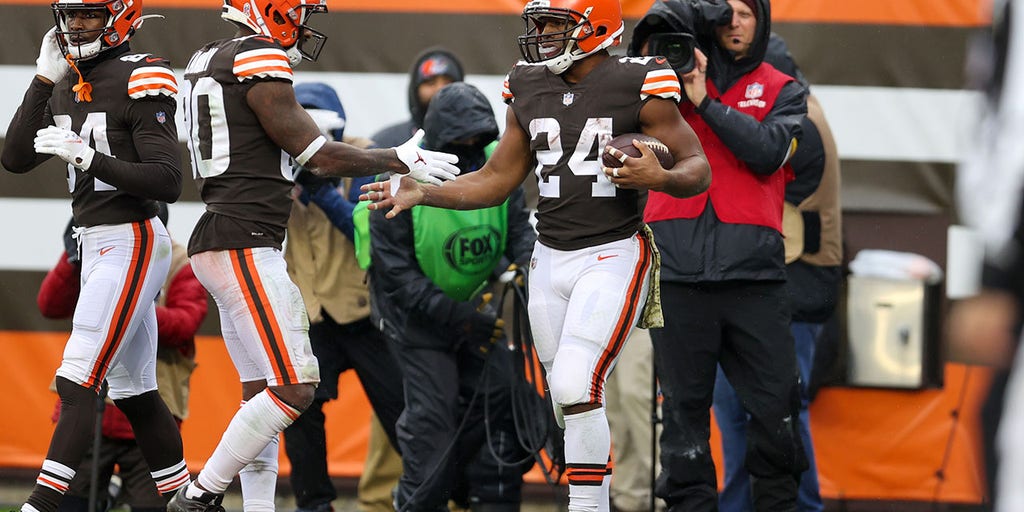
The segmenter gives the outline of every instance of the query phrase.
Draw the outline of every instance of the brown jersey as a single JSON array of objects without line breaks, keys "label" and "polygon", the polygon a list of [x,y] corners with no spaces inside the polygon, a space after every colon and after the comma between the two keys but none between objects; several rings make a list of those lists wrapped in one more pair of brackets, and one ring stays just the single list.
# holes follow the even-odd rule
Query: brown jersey
[{"label": "brown jersey", "polygon": [[[54,125],[75,131],[98,153],[87,173],[68,164],[68,176],[75,222],[81,226],[134,222],[153,217],[158,210],[154,199],[175,201],[180,193],[177,132],[174,120],[177,83],[167,60],[148,54],[132,54],[127,45],[104,52],[94,61],[81,61],[79,66],[84,78],[92,86],[91,101],[77,101],[72,86],[78,82],[74,72],[55,85],[48,103],[49,117]],[[98,154],[113,156],[104,159]]]},{"label": "brown jersey", "polygon": [[543,244],[559,250],[575,250],[626,238],[636,233],[642,217],[637,190],[615,188],[601,170],[601,154],[606,142],[616,135],[642,131],[638,116],[642,107],[652,96],[680,101],[680,91],[677,76],[662,57],[609,57],[599,64],[578,84],[568,83],[541,64],[518,63],[507,76],[503,96],[530,138],[539,190],[537,236]]},{"label": "brown jersey", "polygon": [[200,181],[200,194],[206,205],[206,211],[197,223],[189,244],[189,256],[203,251],[260,247],[281,248],[291,207],[289,192],[293,186],[290,157],[269,138],[246,99],[247,92],[255,84],[264,81],[283,81],[291,83],[292,71],[287,57],[281,46],[268,37],[252,36],[215,41],[194,52],[185,70],[185,120],[189,135],[187,141],[194,178]]}]

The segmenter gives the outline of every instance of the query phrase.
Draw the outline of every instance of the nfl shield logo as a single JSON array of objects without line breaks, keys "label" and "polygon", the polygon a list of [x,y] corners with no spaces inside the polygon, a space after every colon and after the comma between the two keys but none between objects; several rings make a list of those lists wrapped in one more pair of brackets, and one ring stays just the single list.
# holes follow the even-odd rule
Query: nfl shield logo
[{"label": "nfl shield logo", "polygon": [[754,99],[759,98],[763,95],[764,89],[764,85],[760,83],[755,82],[747,86],[745,92],[745,97],[748,99]]},{"label": "nfl shield logo", "polygon": [[160,111],[155,114],[155,117],[158,123],[163,124],[166,122],[166,115],[164,111]]},{"label": "nfl shield logo", "polygon": [[574,99],[574,95],[572,92],[568,92],[563,94],[562,102],[564,106],[569,106],[573,103]]}]

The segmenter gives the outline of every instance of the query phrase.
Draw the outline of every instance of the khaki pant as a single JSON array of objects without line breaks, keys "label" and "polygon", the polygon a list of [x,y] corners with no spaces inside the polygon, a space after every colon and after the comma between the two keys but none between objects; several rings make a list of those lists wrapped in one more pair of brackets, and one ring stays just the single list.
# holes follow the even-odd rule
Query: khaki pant
[{"label": "khaki pant", "polygon": [[362,512],[395,512],[392,503],[392,491],[395,487],[402,472],[402,462],[400,457],[390,444],[377,416],[372,416],[367,457],[364,463],[364,470],[359,480],[357,489],[358,509]]},{"label": "khaki pant", "polygon": [[[621,352],[616,366],[606,384],[605,393],[607,415],[611,432],[614,467],[610,491],[612,503],[619,512],[648,511],[652,485],[650,477],[652,463],[657,464],[651,453],[651,395],[653,364],[653,350],[647,329],[635,329]],[[657,508],[663,509],[664,503],[657,499]]]}]

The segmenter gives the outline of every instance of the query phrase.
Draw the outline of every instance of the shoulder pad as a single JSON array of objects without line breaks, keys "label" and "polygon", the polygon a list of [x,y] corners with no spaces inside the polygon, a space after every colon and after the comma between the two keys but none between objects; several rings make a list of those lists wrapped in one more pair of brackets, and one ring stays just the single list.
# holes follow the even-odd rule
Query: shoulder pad
[{"label": "shoulder pad", "polygon": [[250,36],[241,41],[234,58],[232,70],[234,75],[240,82],[257,77],[266,78],[278,78],[292,80],[293,74],[289,60],[283,49],[274,40],[260,36]]},{"label": "shoulder pad", "polygon": [[669,99],[678,103],[682,100],[682,89],[677,75],[663,56],[644,56],[642,57],[623,57],[619,59],[619,63],[629,66],[641,66],[645,74],[640,92],[641,100],[645,100],[651,96]]},{"label": "shoulder pad", "polygon": [[509,83],[530,69],[535,69],[537,65],[528,62],[524,60],[519,60],[513,65],[511,70],[506,74],[503,83],[502,94],[502,98],[505,103],[510,105],[515,99]]}]

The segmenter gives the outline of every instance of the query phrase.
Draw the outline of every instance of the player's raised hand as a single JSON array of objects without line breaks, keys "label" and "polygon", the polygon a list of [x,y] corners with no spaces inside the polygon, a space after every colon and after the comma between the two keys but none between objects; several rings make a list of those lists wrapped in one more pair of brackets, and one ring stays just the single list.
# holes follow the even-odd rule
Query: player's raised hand
[{"label": "player's raised hand", "polygon": [[392,175],[388,181],[381,181],[365,184],[360,187],[362,193],[359,197],[359,201],[371,201],[367,209],[374,210],[390,209],[386,215],[388,219],[392,218],[402,211],[413,207],[422,201],[425,193],[424,189],[433,185],[421,183],[405,175]]},{"label": "player's raised hand", "polygon": [[66,74],[69,71],[70,67],[59,47],[56,38],[56,27],[49,30],[44,36],[41,44],[39,56],[36,61],[36,75],[46,79],[51,83],[59,82]]},{"label": "player's raised hand", "polygon": [[394,148],[398,157],[409,170],[408,176],[417,181],[439,185],[445,180],[454,179],[460,172],[459,168],[453,164],[458,162],[458,156],[447,153],[431,151],[420,148],[419,144],[424,135],[424,130],[420,129],[407,141],[401,145]]}]

